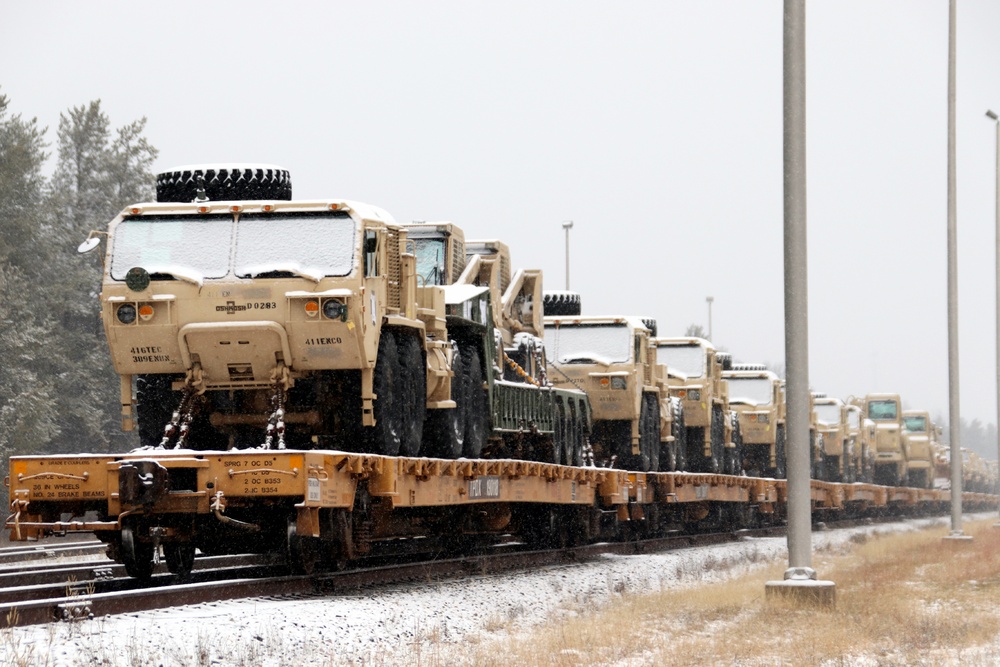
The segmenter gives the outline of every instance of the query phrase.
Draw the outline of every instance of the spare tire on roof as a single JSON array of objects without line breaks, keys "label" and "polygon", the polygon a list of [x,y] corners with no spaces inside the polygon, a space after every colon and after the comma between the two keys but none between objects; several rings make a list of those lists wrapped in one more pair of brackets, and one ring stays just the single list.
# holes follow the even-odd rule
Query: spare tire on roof
[{"label": "spare tire on roof", "polygon": [[652,318],[640,318],[643,324],[650,332],[652,337],[656,337],[658,333],[657,321]]},{"label": "spare tire on roof", "polygon": [[204,198],[211,201],[274,200],[290,200],[292,195],[290,175],[287,170],[273,165],[257,164],[238,165],[198,165],[179,167],[157,173],[156,194],[158,202],[186,203]]},{"label": "spare tire on roof", "polygon": [[543,293],[543,314],[546,316],[579,316],[581,313],[581,298],[579,293],[566,291],[547,291]]}]

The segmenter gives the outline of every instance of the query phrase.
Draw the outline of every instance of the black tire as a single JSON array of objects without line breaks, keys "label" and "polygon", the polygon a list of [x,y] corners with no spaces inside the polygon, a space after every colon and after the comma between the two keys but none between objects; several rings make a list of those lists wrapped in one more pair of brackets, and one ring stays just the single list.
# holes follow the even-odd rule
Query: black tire
[{"label": "black tire", "polygon": [[[643,463],[647,465],[646,471],[658,472],[660,464],[660,451],[661,447],[660,434],[660,408],[657,394],[648,393],[643,396],[643,407],[646,412],[646,426],[641,435],[640,449],[643,453]],[[642,423],[642,415],[639,422]]]},{"label": "black tire", "polygon": [[401,447],[402,413],[397,399],[400,380],[399,356],[395,339],[392,333],[384,332],[379,342],[378,355],[373,378],[373,391],[375,395],[373,406],[375,425],[365,429],[366,449],[372,453],[390,456],[397,456]]},{"label": "black tire", "polygon": [[123,565],[128,575],[141,581],[148,581],[152,576],[154,564],[153,563],[154,551],[152,543],[141,541],[136,534],[137,530],[135,525],[127,522],[121,529],[120,553]]},{"label": "black tire", "polygon": [[673,417],[672,430],[674,438],[675,466],[673,469],[677,471],[687,471],[687,429],[685,428],[683,406],[680,401],[672,400],[673,408]]},{"label": "black tire", "polygon": [[579,293],[571,292],[547,292],[543,294],[543,313],[547,316],[575,316],[581,314],[581,298]]},{"label": "black tire", "polygon": [[164,554],[168,570],[179,578],[183,579],[188,577],[192,571],[195,558],[195,548],[192,542],[169,542],[164,545]]},{"label": "black tire", "polygon": [[156,197],[158,202],[193,202],[199,195],[200,189],[208,200],[217,201],[252,200],[291,200],[292,196],[290,175],[287,170],[268,165],[241,167],[230,167],[223,165],[203,165],[189,169],[164,171],[156,175]]},{"label": "black tire", "polygon": [[725,433],[724,424],[724,416],[721,407],[713,407],[712,411],[710,431],[711,443],[711,459],[708,463],[709,472],[717,474],[724,470],[725,460],[725,448],[724,437]]},{"label": "black tire", "polygon": [[779,424],[776,428],[775,453],[776,462],[775,467],[772,472],[774,479],[785,479],[787,474],[786,441],[785,427]]},{"label": "black tire", "polygon": [[584,453],[586,445],[586,426],[584,417],[574,411],[571,411],[571,430],[572,444],[573,448],[571,465],[580,466],[584,466]]},{"label": "black tire", "polygon": [[155,447],[161,444],[164,434],[164,430],[179,402],[180,393],[176,394],[170,389],[174,376],[158,374],[146,374],[136,376],[136,416],[140,445],[144,447]]},{"label": "black tire", "polygon": [[402,390],[398,392],[401,414],[400,451],[403,456],[416,456],[420,454],[424,424],[426,416],[426,377],[424,357],[417,339],[413,336],[405,335],[400,338],[398,347],[401,384]]},{"label": "black tire", "polygon": [[743,464],[745,456],[745,450],[742,438],[742,434],[738,414],[732,412],[730,416],[732,427],[734,448],[730,451],[729,464],[729,474],[736,476],[741,476],[745,473]]},{"label": "black tire", "polygon": [[469,346],[460,350],[466,370],[463,396],[466,406],[464,413],[465,418],[464,437],[462,452],[464,457],[472,459],[480,458],[485,444],[489,416],[487,408],[486,394],[484,390],[482,367],[479,356],[473,347]]},{"label": "black tire", "polygon": [[456,404],[456,408],[449,408],[433,410],[427,413],[424,432],[425,449],[432,456],[449,459],[456,459],[461,457],[464,447],[466,417],[465,417],[466,403],[463,399],[464,386],[466,376],[460,351],[456,349],[452,363],[453,376],[451,384],[451,395]]},{"label": "black tire", "polygon": [[571,449],[570,436],[570,429],[567,417],[565,413],[566,407],[560,404],[555,407],[556,413],[554,420],[554,427],[551,448],[546,448],[547,452],[543,452],[543,459],[545,453],[549,454],[548,458],[549,462],[559,465],[569,461],[571,455],[567,455],[567,450]]}]

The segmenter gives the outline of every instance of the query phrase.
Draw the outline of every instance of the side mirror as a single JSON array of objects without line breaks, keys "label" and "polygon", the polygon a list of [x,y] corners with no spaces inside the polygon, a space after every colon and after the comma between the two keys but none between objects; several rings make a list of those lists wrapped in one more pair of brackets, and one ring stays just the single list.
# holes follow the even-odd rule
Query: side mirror
[{"label": "side mirror", "polygon": [[96,236],[90,236],[78,246],[77,251],[80,254],[85,254],[91,252],[100,245],[100,237]]}]

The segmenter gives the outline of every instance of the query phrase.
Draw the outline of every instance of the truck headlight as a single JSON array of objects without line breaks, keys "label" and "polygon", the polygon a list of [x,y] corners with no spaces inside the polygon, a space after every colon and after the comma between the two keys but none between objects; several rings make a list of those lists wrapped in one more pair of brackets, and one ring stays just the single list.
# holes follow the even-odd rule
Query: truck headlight
[{"label": "truck headlight", "polygon": [[135,305],[130,303],[125,303],[118,306],[116,310],[116,316],[119,322],[123,324],[131,324],[136,321],[137,313]]},{"label": "truck headlight", "polygon": [[347,305],[335,299],[328,299],[323,302],[322,308],[324,316],[329,319],[339,319],[346,320]]},{"label": "truck headlight", "polygon": [[694,401],[699,401],[701,397],[701,393],[699,389],[691,389],[687,391],[687,399]]},{"label": "truck headlight", "polygon": [[611,388],[623,390],[627,388],[627,383],[626,378],[622,377],[611,377]]}]

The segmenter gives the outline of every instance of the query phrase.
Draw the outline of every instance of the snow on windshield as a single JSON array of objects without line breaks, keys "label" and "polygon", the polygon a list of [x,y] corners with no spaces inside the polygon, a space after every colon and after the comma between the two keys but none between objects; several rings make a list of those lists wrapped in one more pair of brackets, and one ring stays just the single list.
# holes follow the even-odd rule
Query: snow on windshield
[{"label": "snow on windshield", "polygon": [[657,358],[660,363],[666,363],[668,370],[681,372],[688,377],[702,377],[705,373],[705,352],[701,346],[696,344],[668,345],[661,345],[657,348]]},{"label": "snow on windshield", "polygon": [[546,325],[544,340],[547,358],[558,363],[564,363],[574,360],[591,360],[607,363],[618,363],[627,362],[631,359],[632,337],[629,327],[623,324],[564,325]]},{"label": "snow on windshield", "polygon": [[355,223],[349,216],[299,216],[279,216],[243,217],[237,226],[235,272],[238,277],[249,277],[265,266],[269,270],[288,270],[300,275],[319,276],[346,276],[354,267]]},{"label": "snow on windshield", "polygon": [[772,400],[772,381],[766,378],[727,378],[731,403],[742,403],[757,406],[770,404]]},{"label": "snow on windshield", "polygon": [[173,269],[206,278],[222,278],[228,273],[229,259],[228,249],[231,244],[232,218],[228,216],[200,217],[187,217],[181,218],[146,217],[138,219],[127,219],[117,226],[114,233],[111,257],[111,278],[122,281],[130,268],[141,267],[151,273],[173,273]]},{"label": "snow on windshield", "polygon": [[926,418],[923,416],[910,416],[908,417],[904,417],[904,422],[905,428],[909,431],[917,433],[918,432],[926,432],[927,430]]},{"label": "snow on windshield", "polygon": [[817,415],[817,419],[821,422],[832,425],[840,423],[841,415],[840,405],[834,404],[818,404],[814,406],[814,408]]},{"label": "snow on windshield", "polygon": [[848,416],[848,424],[850,428],[855,429],[860,428],[860,412],[857,410],[849,410],[847,414]]}]

